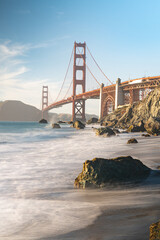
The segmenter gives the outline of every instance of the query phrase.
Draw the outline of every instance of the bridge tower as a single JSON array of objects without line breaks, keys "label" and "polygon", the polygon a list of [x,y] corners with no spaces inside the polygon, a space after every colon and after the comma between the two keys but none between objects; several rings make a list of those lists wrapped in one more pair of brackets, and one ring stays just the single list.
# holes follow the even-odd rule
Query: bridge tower
[{"label": "bridge tower", "polygon": [[[44,109],[48,106],[48,86],[43,86],[42,89],[42,118],[43,118],[47,119],[48,117],[48,113],[49,112],[44,112]],[[44,114],[44,113],[45,113],[45,117]]]},{"label": "bridge tower", "polygon": [[[82,88],[82,93],[86,92],[85,91],[86,85],[86,66],[85,62],[86,58],[86,43],[78,43],[74,42],[74,54],[73,73],[73,97],[72,116],[72,121],[79,120],[85,121],[85,99],[77,100],[76,99],[76,89],[79,84]],[[81,65],[79,63],[82,58]],[[81,50],[78,49],[80,48]],[[82,49],[82,53],[81,51]],[[83,61],[83,65],[82,63]]]}]

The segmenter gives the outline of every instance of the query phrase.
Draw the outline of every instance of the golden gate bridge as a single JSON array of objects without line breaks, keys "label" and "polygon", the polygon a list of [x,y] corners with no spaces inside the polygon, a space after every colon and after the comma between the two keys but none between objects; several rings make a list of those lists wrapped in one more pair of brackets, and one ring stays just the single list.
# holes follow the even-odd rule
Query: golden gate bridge
[{"label": "golden gate bridge", "polygon": [[[122,82],[120,78],[117,79],[116,83],[113,83],[106,75],[100,67],[93,56],[86,43],[79,43],[75,42],[68,65],[67,69],[62,85],[54,102],[49,103],[49,91],[48,86],[42,86],[42,117],[50,110],[55,108],[60,107],[66,104],[72,103],[72,121],[79,120],[85,121],[85,101],[88,99],[100,99],[99,116],[100,119],[108,114],[114,110],[114,109],[127,104],[132,104],[132,103],[143,99],[147,93],[160,84],[160,76],[149,77],[145,77]],[[103,76],[104,83],[100,82],[91,69],[88,64],[86,60],[86,52],[87,50],[95,66],[98,70]],[[68,88],[64,96],[60,101],[59,99],[65,84],[71,64],[73,58],[73,74]],[[89,79],[85,76],[87,72],[92,78],[97,85],[96,89],[88,91],[86,89],[86,83]],[[81,86],[81,91],[79,94],[77,90]],[[72,93],[69,92],[72,90]]]}]

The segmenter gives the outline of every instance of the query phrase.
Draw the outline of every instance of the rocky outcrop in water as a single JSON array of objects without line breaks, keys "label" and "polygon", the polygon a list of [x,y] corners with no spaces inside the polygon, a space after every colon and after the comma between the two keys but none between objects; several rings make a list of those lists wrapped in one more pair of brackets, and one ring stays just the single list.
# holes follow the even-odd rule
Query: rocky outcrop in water
[{"label": "rocky outcrop in water", "polygon": [[53,123],[52,126],[52,128],[61,128],[59,124],[57,123]]},{"label": "rocky outcrop in water", "polygon": [[147,137],[151,137],[151,135],[147,133],[146,134],[142,134],[142,136]]},{"label": "rocky outcrop in water", "polygon": [[160,240],[160,219],[158,222],[151,224],[150,229],[150,236],[149,240]]},{"label": "rocky outcrop in water", "polygon": [[83,169],[82,171],[75,180],[74,186],[77,188],[99,187],[101,187],[105,186],[109,184],[132,182],[136,182],[144,180],[148,176],[150,172],[150,168],[149,168],[143,164],[140,160],[134,159],[130,156],[125,156],[127,157],[120,157],[111,159],[95,158],[92,160],[88,160],[83,163]]},{"label": "rocky outcrop in water", "polygon": [[123,129],[125,128],[129,128],[133,129],[130,131],[143,131],[147,130],[150,134],[160,134],[160,87],[158,87],[148,94],[148,96],[142,101],[140,101],[128,106],[129,107],[125,106],[116,110],[103,119],[102,125],[114,127],[118,127]]},{"label": "rocky outcrop in water", "polygon": [[84,129],[85,127],[85,123],[84,125],[81,121],[77,120],[73,123],[72,127],[73,127],[77,129]]},{"label": "rocky outcrop in water", "polygon": [[116,135],[115,133],[111,128],[107,127],[103,128],[105,127],[101,127],[101,128],[94,129],[95,132],[97,136],[99,136],[108,137]]},{"label": "rocky outcrop in water", "polygon": [[127,144],[138,143],[138,141],[134,138],[132,138],[128,140]]},{"label": "rocky outcrop in water", "polygon": [[87,124],[93,124],[98,122],[98,118],[93,117],[87,121]]},{"label": "rocky outcrop in water", "polygon": [[46,119],[41,119],[39,122],[39,123],[46,124],[48,123]]}]

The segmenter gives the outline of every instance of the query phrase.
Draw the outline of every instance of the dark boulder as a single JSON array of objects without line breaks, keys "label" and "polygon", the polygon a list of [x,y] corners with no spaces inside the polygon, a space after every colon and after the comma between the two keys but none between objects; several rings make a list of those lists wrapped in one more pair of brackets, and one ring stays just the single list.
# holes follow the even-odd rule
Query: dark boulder
[{"label": "dark boulder", "polygon": [[40,123],[44,124],[43,123],[47,124],[48,123],[46,119],[42,119],[38,122]]},{"label": "dark boulder", "polygon": [[65,122],[60,120],[56,123],[61,124],[67,123]]},{"label": "dark boulder", "polygon": [[67,123],[69,124],[73,124],[73,121],[68,121]]},{"label": "dark boulder", "polygon": [[85,127],[85,123],[84,125],[81,121],[77,120],[73,123],[73,127],[77,129],[84,129]]},{"label": "dark boulder", "polygon": [[147,133],[146,134],[142,134],[142,136],[146,137],[150,137],[151,135]]},{"label": "dark boulder", "polygon": [[160,240],[160,219],[159,221],[150,225],[150,236],[149,240]]},{"label": "dark boulder", "polygon": [[98,118],[93,117],[87,121],[87,124],[91,124],[96,123],[98,122]]},{"label": "dark boulder", "polygon": [[143,132],[147,130],[145,129],[143,121],[142,121],[136,125],[131,125],[128,129],[127,131],[130,132]]},{"label": "dark boulder", "polygon": [[136,143],[138,143],[138,141],[134,138],[132,138],[128,140],[127,144]]},{"label": "dark boulder", "polygon": [[120,157],[111,159],[95,158],[92,160],[88,160],[83,163],[83,169],[82,171],[75,180],[74,185],[77,188],[97,187],[101,187],[106,186],[110,184],[133,183],[137,182],[142,181],[147,177],[148,177],[150,172],[150,168],[149,168],[143,164],[140,160],[134,159],[130,156],[126,156],[124,157]]},{"label": "dark boulder", "polygon": [[53,123],[52,126],[52,128],[61,128],[59,124],[57,123]]},{"label": "dark boulder", "polygon": [[108,137],[116,135],[115,133],[111,128],[107,127],[103,128],[105,127],[100,127],[102,128],[97,128],[95,131],[96,135],[101,136],[103,135],[104,137]]},{"label": "dark boulder", "polygon": [[121,132],[116,128],[111,129],[113,130],[115,134],[117,134]]}]

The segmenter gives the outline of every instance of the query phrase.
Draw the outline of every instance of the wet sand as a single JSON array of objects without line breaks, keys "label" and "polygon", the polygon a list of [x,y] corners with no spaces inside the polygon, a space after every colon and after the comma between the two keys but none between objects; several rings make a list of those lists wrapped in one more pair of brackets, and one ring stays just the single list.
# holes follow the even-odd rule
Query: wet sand
[{"label": "wet sand", "polygon": [[[90,225],[83,229],[78,230],[57,236],[49,236],[42,240],[58,240],[62,239],[67,240],[135,240],[145,240],[149,239],[149,228],[150,224],[157,221],[160,217],[160,175],[156,168],[160,163],[160,137],[148,137],[150,138],[141,137],[141,134],[132,134],[138,139],[138,144],[128,145],[128,150],[116,153],[117,156],[124,155],[130,155],[142,161],[146,165],[154,170],[146,181],[138,186],[129,189],[129,190],[121,188],[116,191],[111,194],[111,202],[113,198],[113,205],[105,206],[105,198],[109,197],[109,192],[105,191],[101,194],[96,196],[96,192],[90,195],[90,192],[88,195],[88,201],[98,201],[96,197],[100,197],[99,200],[103,202],[101,209],[101,215]],[[122,204],[116,203],[116,198],[119,198]],[[128,201],[133,202],[128,205]]]}]

